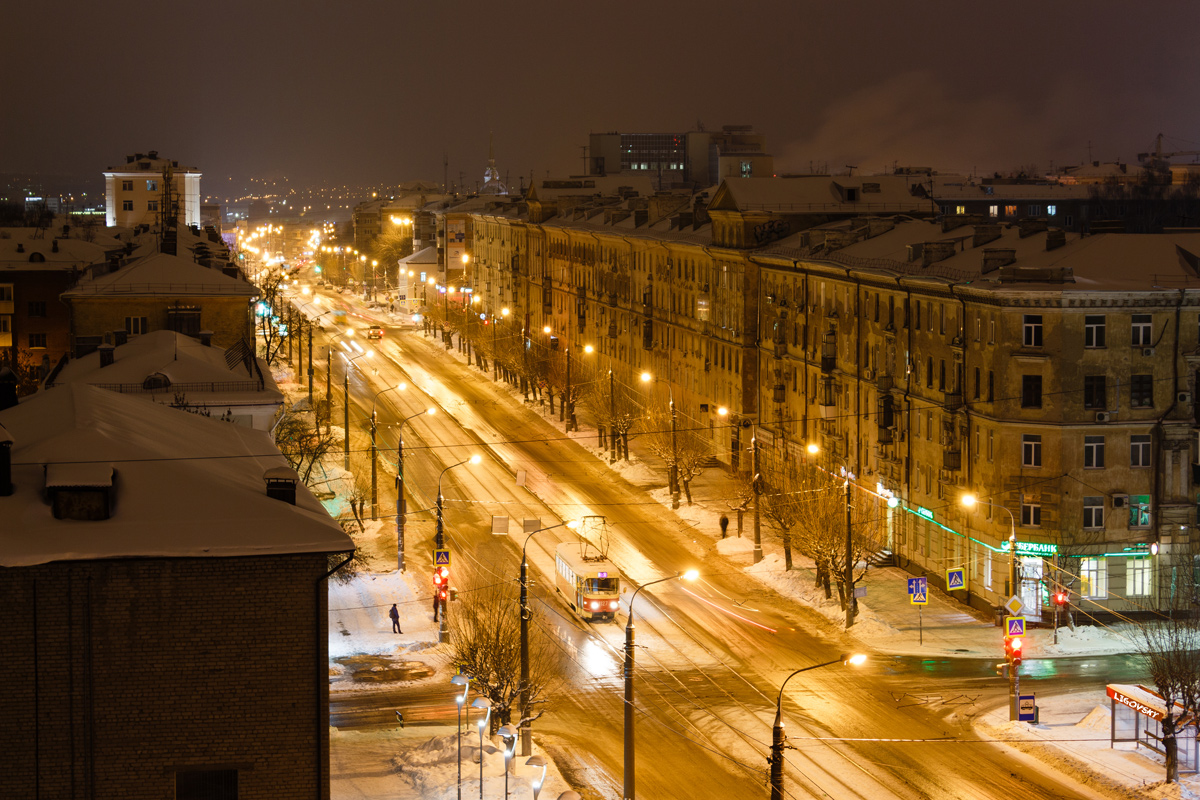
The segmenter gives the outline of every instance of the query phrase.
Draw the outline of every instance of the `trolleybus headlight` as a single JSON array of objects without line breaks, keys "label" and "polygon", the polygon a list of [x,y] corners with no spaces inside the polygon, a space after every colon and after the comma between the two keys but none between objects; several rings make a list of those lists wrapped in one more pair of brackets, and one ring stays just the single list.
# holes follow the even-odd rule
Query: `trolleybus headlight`
[{"label": "trolleybus headlight", "polygon": [[617,610],[619,606],[619,602],[614,600],[610,602],[610,607],[613,611]]},{"label": "trolleybus headlight", "polygon": [[600,604],[596,601],[591,601],[590,606],[592,610],[598,610]]}]

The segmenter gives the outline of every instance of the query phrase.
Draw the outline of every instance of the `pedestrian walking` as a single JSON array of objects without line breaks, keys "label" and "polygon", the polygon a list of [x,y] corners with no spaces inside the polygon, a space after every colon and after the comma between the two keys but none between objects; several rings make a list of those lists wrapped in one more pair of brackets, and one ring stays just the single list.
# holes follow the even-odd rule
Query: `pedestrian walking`
[{"label": "pedestrian walking", "polygon": [[404,717],[401,711],[397,710],[395,712],[399,724],[402,729],[405,727]]},{"label": "pedestrian walking", "polygon": [[719,519],[719,524],[721,532],[721,538],[723,539],[727,537],[727,529],[729,525],[729,520],[726,514],[722,514]]},{"label": "pedestrian walking", "polygon": [[402,633],[399,622],[399,613],[397,604],[393,604],[389,612],[389,615],[392,621],[392,626],[393,632],[398,634]]}]

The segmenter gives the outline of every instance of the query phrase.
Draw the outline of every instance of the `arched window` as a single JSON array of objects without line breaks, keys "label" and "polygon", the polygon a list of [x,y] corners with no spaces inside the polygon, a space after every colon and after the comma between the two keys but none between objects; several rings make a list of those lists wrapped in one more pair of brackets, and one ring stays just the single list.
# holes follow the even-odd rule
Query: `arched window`
[{"label": "arched window", "polygon": [[28,260],[33,263],[42,263],[46,261],[45,257],[42,253],[38,252],[32,252]]},{"label": "arched window", "polygon": [[145,378],[143,385],[143,389],[150,390],[167,389],[171,384],[170,379],[165,375],[161,373],[153,373]]}]

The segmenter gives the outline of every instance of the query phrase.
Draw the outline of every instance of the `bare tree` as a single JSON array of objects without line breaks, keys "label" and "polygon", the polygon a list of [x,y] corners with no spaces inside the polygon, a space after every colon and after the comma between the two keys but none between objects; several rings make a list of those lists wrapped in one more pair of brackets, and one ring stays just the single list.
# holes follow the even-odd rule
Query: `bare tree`
[{"label": "bare tree", "polygon": [[[450,663],[472,678],[472,686],[491,701],[493,711],[491,721],[492,731],[511,720],[512,712],[520,697],[520,612],[515,584],[501,583],[471,589],[459,594],[456,612],[449,616],[451,646]],[[532,705],[542,707],[528,719],[534,721],[543,713],[544,705],[564,678],[567,656],[550,635],[543,613],[531,605],[529,622],[530,670],[529,696]]]},{"label": "bare tree", "polygon": [[784,549],[785,572],[793,569],[793,532],[805,517],[804,504],[808,499],[804,483],[794,470],[784,468],[766,476],[766,492],[760,496],[764,504],[765,515],[779,532]]},{"label": "bare tree", "polygon": [[1167,617],[1143,624],[1140,630],[1139,650],[1145,656],[1150,675],[1157,691],[1163,697],[1166,713],[1161,722],[1162,739],[1166,763],[1166,781],[1177,782],[1179,778],[1178,747],[1178,734],[1191,724],[1200,712],[1200,624],[1189,608],[1173,609]]},{"label": "bare tree", "polygon": [[683,491],[689,505],[693,502],[689,485],[703,470],[714,452],[712,441],[685,418],[682,426],[677,418],[673,435],[670,412],[655,409],[648,412],[645,416],[647,433],[643,436],[651,452],[663,460],[668,470],[674,465],[680,486],[671,488]]},{"label": "bare tree", "polygon": [[328,427],[322,432],[320,425],[307,415],[284,411],[284,416],[275,426],[275,441],[290,465],[296,471],[304,485],[311,485],[313,470],[325,455],[331,451],[336,442]]},{"label": "bare tree", "polygon": [[370,470],[370,463],[368,458],[358,454],[353,457],[351,464],[351,474],[346,499],[353,517],[352,523],[356,524],[359,531],[364,531],[366,513],[370,506],[371,493]]},{"label": "bare tree", "polygon": [[623,453],[624,460],[629,460],[628,441],[629,433],[640,418],[642,410],[624,386],[614,380],[606,373],[597,373],[593,379],[581,385],[580,400],[600,426],[606,428],[613,440],[610,446],[614,452]]}]

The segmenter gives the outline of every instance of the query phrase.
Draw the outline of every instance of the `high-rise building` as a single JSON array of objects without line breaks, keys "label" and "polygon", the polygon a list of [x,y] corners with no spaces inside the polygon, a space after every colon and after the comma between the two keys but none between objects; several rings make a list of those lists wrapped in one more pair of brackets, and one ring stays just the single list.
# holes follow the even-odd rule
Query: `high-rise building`
[{"label": "high-rise building", "polygon": [[590,134],[587,167],[587,175],[635,175],[652,177],[658,189],[708,187],[717,184],[725,177],[770,177],[774,171],[773,157],[765,153],[765,137],[754,132],[752,125],[730,125],[716,131],[699,130],[679,133],[626,133],[614,132]]}]

